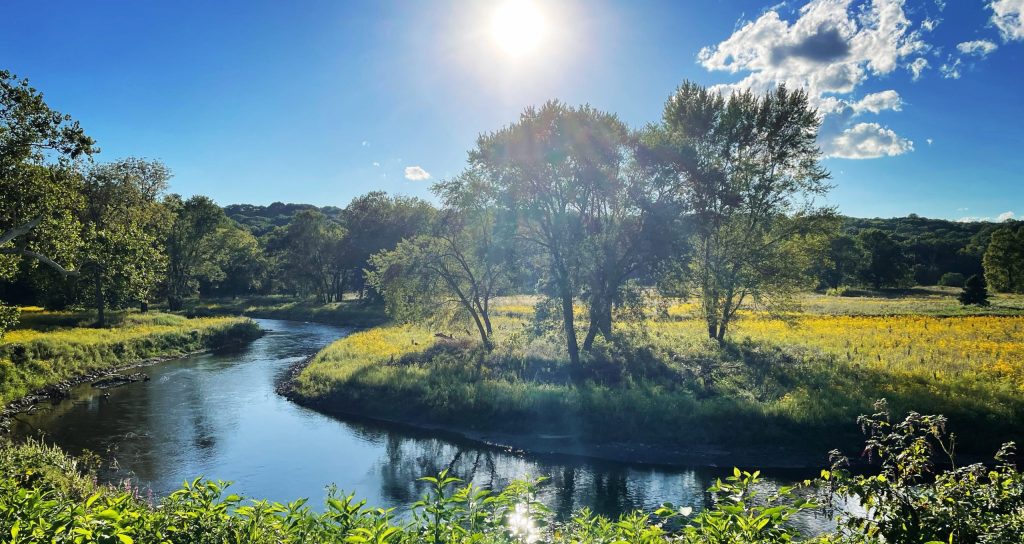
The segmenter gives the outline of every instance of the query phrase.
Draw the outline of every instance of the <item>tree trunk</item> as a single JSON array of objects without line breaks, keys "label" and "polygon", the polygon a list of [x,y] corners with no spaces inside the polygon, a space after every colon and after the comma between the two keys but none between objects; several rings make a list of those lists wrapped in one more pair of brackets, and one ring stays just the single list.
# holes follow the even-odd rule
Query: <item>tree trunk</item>
[{"label": "tree trunk", "polygon": [[563,317],[564,328],[566,339],[567,349],[570,360],[573,365],[579,365],[579,347],[575,329],[574,318],[573,297],[567,286],[563,283],[560,287],[561,293]]},{"label": "tree trunk", "polygon": [[102,285],[102,278],[101,274],[97,273],[94,283],[94,291],[95,303],[97,311],[97,317],[96,326],[101,328],[106,326],[105,311],[105,303]]},{"label": "tree trunk", "polygon": [[140,302],[140,312],[143,313],[147,313],[149,309],[148,301],[144,301],[146,300]]},{"label": "tree trunk", "polygon": [[168,307],[169,311],[180,311],[183,307],[183,299],[176,295],[168,295],[167,299]]}]

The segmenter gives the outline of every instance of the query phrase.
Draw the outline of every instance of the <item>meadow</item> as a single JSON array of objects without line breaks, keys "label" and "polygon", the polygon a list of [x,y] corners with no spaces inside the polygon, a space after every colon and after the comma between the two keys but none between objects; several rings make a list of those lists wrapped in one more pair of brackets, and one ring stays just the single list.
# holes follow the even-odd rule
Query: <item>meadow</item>
[{"label": "meadow", "polygon": [[90,312],[48,312],[38,308],[23,308],[20,325],[0,337],[0,405],[4,405],[37,390],[85,375],[106,371],[152,358],[181,356],[196,351],[241,344],[260,335],[259,327],[249,319],[236,317],[218,317],[191,319],[182,316],[158,312],[139,313],[123,312],[113,315],[108,328],[96,328],[86,325],[94,320]]},{"label": "meadow", "polygon": [[[869,411],[875,400],[885,397],[896,412],[945,413],[959,430],[959,450],[988,455],[1006,438],[1019,438],[1024,424],[1024,325],[1021,297],[1001,296],[989,307],[973,314],[960,310],[951,294],[932,289],[887,297],[806,295],[801,311],[775,317],[749,310],[739,317],[724,348],[709,339],[690,302],[665,303],[641,319],[620,319],[614,342],[599,342],[592,355],[575,368],[564,359],[552,332],[535,323],[531,297],[505,298],[494,306],[497,348],[486,354],[460,326],[391,325],[354,334],[321,351],[294,383],[296,395],[323,408],[406,421],[512,433],[567,432],[585,440],[736,448],[774,446],[803,449],[823,457],[830,445],[854,445],[859,438],[855,415]],[[433,335],[439,331],[453,339]]]}]

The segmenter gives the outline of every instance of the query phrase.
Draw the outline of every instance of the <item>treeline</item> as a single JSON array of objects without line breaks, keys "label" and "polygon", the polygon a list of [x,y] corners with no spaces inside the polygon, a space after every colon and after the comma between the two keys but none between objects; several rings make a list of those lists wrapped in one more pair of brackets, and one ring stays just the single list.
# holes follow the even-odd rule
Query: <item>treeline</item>
[{"label": "treeline", "polygon": [[980,222],[958,222],[920,217],[913,214],[902,218],[877,219],[844,218],[838,235],[831,240],[818,272],[819,288],[835,289],[846,286],[879,288],[940,285],[960,288],[971,275],[984,275],[996,290],[1006,292],[1024,292],[1020,287],[998,278],[1008,269],[1020,268],[1024,258],[1019,252],[1024,245],[1018,243],[1018,253],[1014,254],[1012,244],[998,244],[987,254],[994,233],[1001,232],[995,239],[1020,231],[1021,221],[1009,221],[1002,223]]},{"label": "treeline", "polygon": [[[611,339],[614,316],[642,305],[649,292],[697,299],[710,337],[723,342],[735,313],[750,305],[769,312],[790,310],[799,291],[847,286],[893,287],[940,282],[955,285],[982,270],[995,290],[1024,292],[1020,224],[960,224],[912,217],[890,220],[849,219],[815,203],[830,189],[816,141],[819,119],[804,93],[781,87],[764,95],[745,93],[726,97],[686,82],[667,100],[661,122],[631,130],[612,113],[554,102],[525,110],[517,122],[479,137],[463,173],[433,186],[438,207],[421,199],[370,192],[342,208],[287,204],[219,206],[207,197],[168,194],[169,168],[157,161],[130,158],[106,163],[98,161],[96,144],[74,120],[49,108],[37,90],[5,71],[0,76],[0,301],[58,308],[81,306],[95,308],[101,325],[107,309],[162,302],[178,311],[190,297],[282,293],[334,303],[350,292],[366,302],[384,301],[390,313],[398,319],[461,318],[472,324],[485,346],[491,346],[490,300],[501,294],[529,292],[544,295],[536,315],[556,325],[573,362],[600,337]],[[5,305],[0,325],[9,324],[15,314]]]}]

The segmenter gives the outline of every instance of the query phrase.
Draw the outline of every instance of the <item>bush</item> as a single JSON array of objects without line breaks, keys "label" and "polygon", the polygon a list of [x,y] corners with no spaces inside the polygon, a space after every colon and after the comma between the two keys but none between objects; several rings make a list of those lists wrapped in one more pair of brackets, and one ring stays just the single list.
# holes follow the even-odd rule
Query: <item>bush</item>
[{"label": "bush", "polygon": [[972,276],[965,281],[963,292],[960,294],[959,299],[962,305],[970,305],[987,306],[989,302],[986,282],[983,276],[977,274]]},{"label": "bush", "polygon": [[[286,504],[246,499],[228,492],[229,483],[195,479],[154,505],[144,501],[133,487],[98,487],[87,467],[57,449],[35,442],[0,448],[0,533],[7,542],[67,542],[239,544],[329,542],[410,544],[415,543],[487,544],[537,542],[567,543],[708,544],[772,544],[798,541],[825,544],[930,543],[1019,543],[1024,530],[1024,477],[1010,460],[1011,444],[1002,447],[991,470],[980,464],[940,471],[934,457],[951,454],[952,444],[944,418],[911,413],[903,421],[892,423],[884,402],[876,414],[859,418],[868,435],[865,451],[873,465],[872,473],[850,474],[842,457],[818,479],[763,495],[758,473],[735,469],[730,477],[718,480],[708,491],[710,506],[696,513],[691,506],[666,504],[653,512],[632,511],[612,520],[581,509],[562,522],[536,497],[545,480],[517,481],[498,491],[466,484],[446,471],[420,480],[427,490],[406,512],[371,508],[355,497],[330,490],[323,509],[314,511],[303,498]],[[853,505],[837,513],[837,530],[806,540],[790,522],[799,512],[833,513],[831,501],[841,497]]]},{"label": "bush", "polygon": [[938,282],[940,286],[953,287],[964,287],[965,278],[963,274],[955,272],[947,272],[941,276]]}]

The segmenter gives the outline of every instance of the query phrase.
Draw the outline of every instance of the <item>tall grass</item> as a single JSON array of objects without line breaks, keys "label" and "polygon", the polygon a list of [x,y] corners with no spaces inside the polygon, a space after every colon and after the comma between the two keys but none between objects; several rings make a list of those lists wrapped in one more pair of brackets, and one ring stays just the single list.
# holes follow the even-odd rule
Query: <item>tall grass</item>
[{"label": "tall grass", "polygon": [[899,299],[891,304],[930,304],[931,314],[873,315],[868,302],[852,299],[832,304],[833,315],[821,313],[826,303],[782,320],[747,311],[734,324],[732,340],[724,349],[710,340],[689,306],[670,307],[667,317],[618,324],[614,342],[601,342],[578,368],[567,363],[556,340],[532,328],[529,300],[522,297],[495,303],[496,350],[488,355],[472,343],[471,337],[456,331],[457,341],[439,341],[424,327],[392,326],[374,329],[340,340],[321,352],[296,381],[297,394],[326,408],[409,421],[500,432],[569,434],[592,441],[633,441],[674,446],[787,444],[820,453],[831,443],[856,441],[858,430],[851,422],[877,399],[887,397],[898,412],[913,409],[946,413],[962,430],[962,448],[987,453],[1006,438],[1022,438],[1024,414],[1024,315],[938,317],[947,300],[926,295],[923,302]]},{"label": "tall grass", "polygon": [[226,317],[191,319],[176,315],[151,312],[124,315],[116,326],[105,328],[74,327],[45,330],[20,329],[8,332],[0,341],[0,404],[5,404],[39,389],[80,376],[110,369],[150,358],[179,356],[192,352],[246,342],[259,335],[259,327],[249,319]]}]

